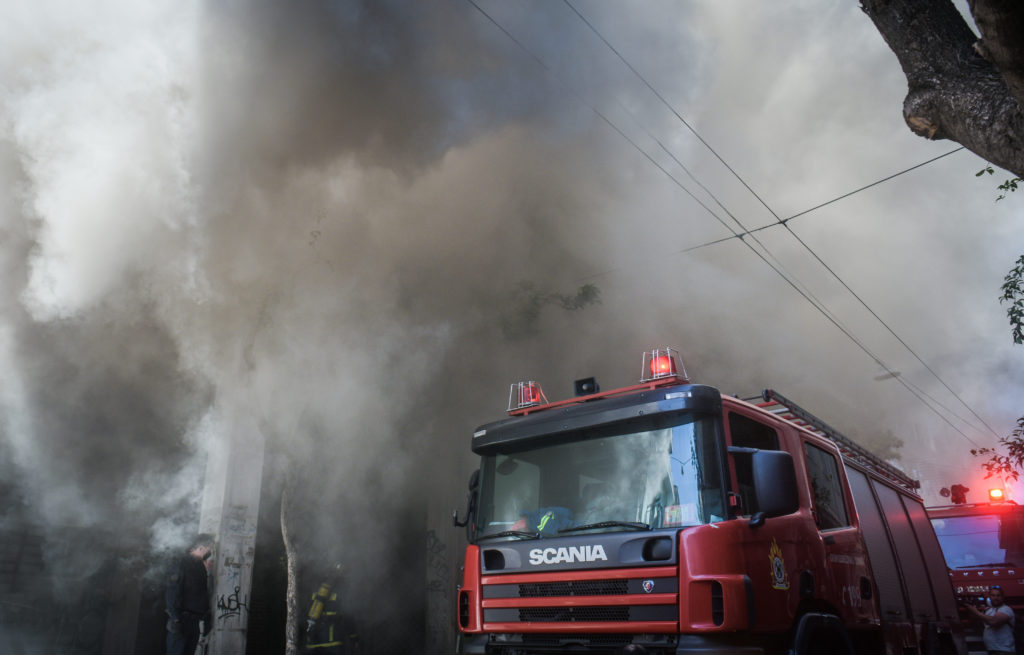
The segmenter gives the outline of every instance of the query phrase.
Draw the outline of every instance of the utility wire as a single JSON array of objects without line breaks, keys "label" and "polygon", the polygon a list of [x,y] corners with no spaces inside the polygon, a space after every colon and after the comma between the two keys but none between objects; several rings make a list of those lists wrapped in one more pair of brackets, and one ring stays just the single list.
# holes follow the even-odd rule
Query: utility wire
[{"label": "utility wire", "polygon": [[729,165],[715,150],[675,109],[617,49],[575,8],[569,0],[563,0],[564,4],[586,25],[647,87],[676,117],[722,164],[749,192],[770,212],[778,218],[775,214],[753,189]]},{"label": "utility wire", "polygon": [[[583,104],[589,108],[610,127],[689,196],[699,205],[735,236],[741,235],[694,194],[602,112],[590,104],[563,81],[564,86]],[[851,333],[806,286],[799,282],[796,276],[786,271],[784,266],[763,243],[755,237],[753,239],[766,255],[761,254],[751,244],[744,242],[751,250],[841,330],[845,334],[853,338]],[[702,184],[689,170],[660,140],[647,130],[632,112],[620,102],[619,104],[633,119],[691,179],[703,189],[715,202],[742,230],[747,230],[742,222],[729,211],[707,187]],[[472,5],[524,52],[540,65],[547,72],[557,78],[557,74],[539,57],[528,48],[473,0],[466,0]],[[866,350],[866,345],[853,340],[887,371],[892,372],[875,356]],[[776,264],[769,262],[767,258],[771,258]]]},{"label": "utility wire", "polygon": [[909,172],[943,158],[960,151],[965,150],[964,146],[959,147],[898,172],[865,186],[833,199],[793,215],[781,221],[783,223],[821,208],[872,187],[890,180],[905,173]]},{"label": "utility wire", "polygon": [[[963,149],[962,147],[951,151],[845,195],[785,219],[781,218],[717,152],[648,81],[596,28],[590,21],[577,10],[569,0],[562,1],[644,84],[677,118],[776,219],[776,223],[781,225],[849,292],[874,317],[962,404],[995,436],[999,436],[992,427],[971,408],[898,334],[857,294],[844,281],[810,246],[796,235],[787,223],[794,218],[802,215],[877,184]],[[750,234],[738,219],[729,213],[730,217],[744,230],[746,234]],[[767,253],[769,250],[758,242]],[[909,386],[905,385],[913,393]]]},{"label": "utility wire", "polygon": [[[689,178],[707,194],[722,211],[738,225],[743,232],[739,233],[729,228],[738,238],[750,233],[742,222],[725,206],[711,190],[707,188],[671,150],[655,135],[648,129],[634,112],[622,102],[617,100],[621,109],[627,113],[637,126],[641,127],[650,139],[658,145],[664,153],[674,161],[686,174]],[[816,304],[838,321],[838,317],[833,314],[822,301],[815,296],[808,286],[802,283],[794,274],[787,270],[784,264],[756,237],[752,237],[753,240],[775,264],[773,268],[777,267],[784,273],[784,277],[788,277],[801,286],[804,292],[814,300],[812,304]],[[712,212],[715,217],[721,219]]]},{"label": "utility wire", "polygon": [[815,206],[792,215],[784,219],[752,229],[747,232],[711,241],[687,248],[677,252],[686,253],[753,233],[785,224],[791,220],[805,215],[866,190],[945,157],[966,149],[962,146],[905,169]]},{"label": "utility wire", "polygon": [[[998,439],[998,433],[963,400],[930,365],[923,360],[911,346],[890,327],[848,284],[809,246],[786,224],[786,228],[790,233],[843,287],[909,352],[927,370]],[[964,419],[951,412],[963,421]]]},{"label": "utility wire", "polygon": [[[953,429],[973,444],[977,444],[939,412],[911,387],[900,375],[889,368],[880,358],[875,355],[833,316],[820,302],[813,299],[766,257],[743,238],[744,234],[738,233],[663,167],[650,155],[601,112],[586,102],[567,85],[570,91],[608,125],[733,234],[738,238],[759,258],[774,271],[849,339],[891,376],[897,379],[905,388]],[[781,222],[778,216],[681,116],[667,102],[593,27],[590,23],[583,19],[587,24],[626,64],[677,117],[762,204]],[[529,49],[473,0],[466,1],[549,73],[554,74],[550,67]],[[740,225],[741,229],[747,230],[730,212],[730,217]],[[774,258],[766,247],[758,242],[761,248]],[[579,15],[567,0],[562,0],[568,5]]]},{"label": "utility wire", "polygon": [[[586,106],[606,124],[617,133],[635,149],[693,199],[699,205],[735,236],[740,234],[679,181],[647,152],[640,146],[602,112],[590,104],[564,81],[563,84],[580,102]],[[465,0],[471,5],[504,34],[524,52],[540,65],[547,72],[557,78],[555,72],[541,59],[536,55],[487,12],[477,4],[476,0]]]}]

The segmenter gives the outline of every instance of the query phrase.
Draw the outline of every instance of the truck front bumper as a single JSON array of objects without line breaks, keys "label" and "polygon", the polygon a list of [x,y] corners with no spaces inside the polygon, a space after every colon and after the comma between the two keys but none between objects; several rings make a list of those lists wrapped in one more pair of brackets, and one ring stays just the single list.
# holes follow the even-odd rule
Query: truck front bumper
[{"label": "truck front bumper", "polygon": [[[592,644],[584,650],[573,650],[566,645],[549,644],[545,645],[528,644],[517,640],[493,640],[489,634],[466,635],[461,633],[458,638],[457,651],[458,655],[561,655],[568,652],[588,652],[605,655],[618,655],[624,652],[649,655],[764,655],[765,649],[764,644],[755,644],[747,635],[716,635],[712,636],[696,635],[682,635],[672,638],[672,643],[654,644],[650,643],[642,644],[637,643],[624,646],[613,646],[601,644]],[[623,651],[631,645],[635,650],[638,646],[644,650]]]}]

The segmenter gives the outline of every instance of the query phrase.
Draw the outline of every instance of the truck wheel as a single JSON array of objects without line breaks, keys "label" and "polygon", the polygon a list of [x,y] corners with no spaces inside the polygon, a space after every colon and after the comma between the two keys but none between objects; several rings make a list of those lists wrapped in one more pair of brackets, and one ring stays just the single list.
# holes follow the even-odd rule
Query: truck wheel
[{"label": "truck wheel", "polygon": [[809,613],[802,616],[796,628],[790,655],[853,655],[852,647],[846,635],[844,627],[837,616],[825,613]]},{"label": "truck wheel", "polygon": [[819,633],[811,638],[803,655],[838,655],[844,652],[844,646],[827,633]]}]

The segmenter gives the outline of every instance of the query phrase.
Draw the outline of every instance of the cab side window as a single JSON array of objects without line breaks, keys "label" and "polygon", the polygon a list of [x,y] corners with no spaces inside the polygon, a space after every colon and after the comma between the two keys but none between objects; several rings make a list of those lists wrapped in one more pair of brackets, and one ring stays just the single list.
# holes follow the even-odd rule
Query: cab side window
[{"label": "cab side window", "polygon": [[837,460],[833,454],[809,443],[804,443],[807,460],[807,467],[818,528],[823,531],[850,525],[847,514]]},{"label": "cab side window", "polygon": [[778,437],[774,428],[739,414],[729,413],[729,425],[733,446],[755,448],[766,450],[778,450]]},{"label": "cab side window", "polygon": [[[765,450],[778,450],[778,437],[776,431],[771,427],[740,414],[730,413],[728,417],[728,422],[732,446]],[[740,501],[740,512],[745,515],[751,515],[759,511],[754,489],[751,456],[738,454],[733,457],[735,466],[737,482],[737,491]]]}]

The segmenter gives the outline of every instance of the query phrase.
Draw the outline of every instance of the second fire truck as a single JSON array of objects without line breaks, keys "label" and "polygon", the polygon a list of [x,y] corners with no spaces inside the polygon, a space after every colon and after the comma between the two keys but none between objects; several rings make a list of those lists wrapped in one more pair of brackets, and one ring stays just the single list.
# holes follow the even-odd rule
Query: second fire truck
[{"label": "second fire truck", "polygon": [[[1024,507],[1010,501],[1003,501],[1001,488],[994,501],[987,503],[963,503],[946,506],[928,508],[928,514],[938,536],[958,602],[963,606],[968,604],[981,607],[987,604],[990,589],[994,586],[1002,587],[1006,604],[1013,608],[1017,616],[1016,639],[1019,653],[1024,649],[1024,626],[1022,620],[1024,609]],[[968,637],[973,650],[982,650],[980,625],[970,619],[967,611],[961,608],[961,616],[965,625],[969,626]]]}]

